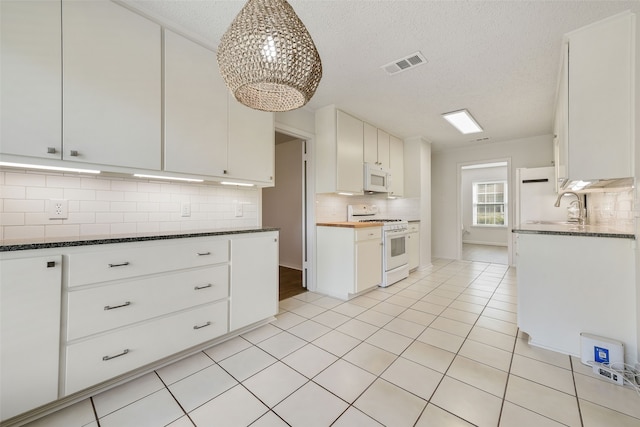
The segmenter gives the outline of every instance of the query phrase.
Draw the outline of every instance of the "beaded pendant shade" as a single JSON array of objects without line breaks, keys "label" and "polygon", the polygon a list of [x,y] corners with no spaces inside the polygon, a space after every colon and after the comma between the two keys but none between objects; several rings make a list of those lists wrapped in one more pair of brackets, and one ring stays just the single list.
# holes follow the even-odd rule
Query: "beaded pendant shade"
[{"label": "beaded pendant shade", "polygon": [[314,94],[322,76],[322,67],[320,58],[309,32],[286,0],[248,0],[223,36],[218,47],[217,59],[222,77],[236,99],[243,104],[254,109],[273,112],[289,111],[301,107],[307,103]]}]

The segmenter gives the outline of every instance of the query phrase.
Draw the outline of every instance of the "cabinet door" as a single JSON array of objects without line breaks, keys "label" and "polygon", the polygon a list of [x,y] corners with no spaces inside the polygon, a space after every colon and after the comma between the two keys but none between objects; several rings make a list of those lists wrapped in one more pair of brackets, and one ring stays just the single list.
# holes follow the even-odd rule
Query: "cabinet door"
[{"label": "cabinet door", "polygon": [[61,159],[61,116],[62,112],[61,81],[60,3],[51,1],[1,1],[0,6],[0,62],[3,68],[0,77],[0,153],[56,159]]},{"label": "cabinet door", "polygon": [[251,109],[241,104],[229,95],[229,127],[228,150],[228,163],[225,175],[231,178],[274,184],[275,155],[275,139],[274,114]]},{"label": "cabinet door", "polygon": [[168,30],[164,30],[164,143],[164,169],[168,171],[204,175],[221,176],[226,168],[227,154],[227,89],[219,73],[215,53],[183,37]]},{"label": "cabinet door", "polygon": [[336,160],[337,164],[336,191],[341,192],[348,192],[359,193],[363,191],[363,138],[364,126],[362,121],[343,112],[338,110],[337,113],[337,141]]},{"label": "cabinet door", "polygon": [[402,140],[394,136],[390,136],[389,154],[389,161],[391,173],[391,195],[402,197],[404,193],[404,144]]},{"label": "cabinet door", "polygon": [[64,145],[64,160],[156,170],[161,168],[161,39],[160,26],[110,1],[100,0],[87,2],[63,0],[62,5],[63,59]]},{"label": "cabinet door", "polygon": [[230,332],[275,315],[278,310],[278,261],[278,232],[267,232],[235,237],[231,241],[231,275],[230,298]]},{"label": "cabinet door", "polygon": [[419,232],[413,232],[408,234],[408,242],[409,264],[409,269],[412,270],[419,266],[420,253],[420,249]]},{"label": "cabinet door", "polygon": [[356,243],[356,283],[355,292],[357,293],[374,286],[379,285],[382,281],[382,248],[380,239],[360,241]]},{"label": "cabinet door", "polygon": [[378,129],[377,135],[378,145],[377,149],[378,151],[378,165],[385,169],[390,169],[390,159],[389,155],[390,143],[390,135],[386,132],[384,130]]},{"label": "cabinet door", "polygon": [[363,149],[364,149],[363,156],[365,163],[378,164],[378,131],[376,127],[370,124],[365,122],[364,124]]},{"label": "cabinet door", "polygon": [[556,106],[554,125],[554,139],[556,182],[556,191],[559,191],[561,186],[569,179],[568,170],[568,97],[568,45],[565,43],[563,51],[563,60],[560,77]]},{"label": "cabinet door", "polygon": [[0,261],[0,351],[0,413],[3,420],[14,416],[57,399],[60,341],[61,273],[61,255]]},{"label": "cabinet door", "polygon": [[633,15],[627,14],[622,16],[606,20],[572,33],[569,38],[569,175],[572,179],[616,178],[633,176],[632,164],[633,142],[632,138],[633,120],[633,82],[635,78],[632,61],[633,55]]}]

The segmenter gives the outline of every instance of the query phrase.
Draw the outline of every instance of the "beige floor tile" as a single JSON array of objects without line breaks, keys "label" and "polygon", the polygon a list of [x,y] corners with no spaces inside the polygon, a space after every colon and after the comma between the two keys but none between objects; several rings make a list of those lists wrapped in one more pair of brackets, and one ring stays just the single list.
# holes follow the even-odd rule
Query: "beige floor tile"
[{"label": "beige floor tile", "polygon": [[296,371],[281,362],[277,362],[261,371],[243,382],[243,385],[269,407],[273,407],[289,395],[306,383],[308,379]]},{"label": "beige floor tile", "polygon": [[322,313],[328,309],[311,303],[308,303],[304,305],[290,310],[293,313],[306,318],[312,318]]},{"label": "beige floor tile", "polygon": [[516,313],[502,310],[487,306],[484,310],[482,314],[485,316],[509,322],[516,324],[517,322],[517,317]]},{"label": "beige floor tile", "polygon": [[356,319],[366,322],[378,327],[382,327],[395,318],[392,316],[372,309],[364,312],[356,317]]},{"label": "beige floor tile", "polygon": [[309,342],[310,342],[316,339],[330,331],[331,329],[323,325],[312,320],[308,320],[289,329],[288,332],[295,335],[300,338]]},{"label": "beige floor tile", "polygon": [[332,354],[312,344],[307,344],[307,345],[289,355],[282,359],[283,362],[297,371],[309,378],[313,377],[330,365],[335,362],[338,358]]},{"label": "beige floor tile", "polygon": [[93,397],[93,401],[98,419],[101,418],[131,403],[154,393],[165,387],[159,377],[153,372],[101,393]]},{"label": "beige floor tile", "polygon": [[462,419],[430,403],[429,403],[415,426],[416,427],[434,427],[438,426],[447,427],[472,427],[473,425]]},{"label": "beige floor tile", "polygon": [[[169,424],[165,427],[194,427],[194,425],[191,421],[187,415],[184,416]],[[82,426],[85,427],[91,427],[89,426]]]},{"label": "beige floor tile", "polygon": [[468,336],[469,339],[489,345],[509,352],[513,352],[516,337],[487,329],[475,325]]},{"label": "beige floor tile", "polygon": [[413,426],[419,417],[427,402],[412,394],[382,379],[378,379],[354,402],[354,406],[384,425],[398,427],[408,426]]},{"label": "beige floor tile", "polygon": [[423,325],[399,318],[395,318],[383,327],[383,329],[391,331],[400,334],[409,338],[414,339],[422,333],[426,329]]},{"label": "beige floor tile", "polygon": [[454,308],[449,307],[441,313],[441,317],[447,318],[468,324],[472,325],[475,324],[479,316],[480,315],[467,311],[465,311]]},{"label": "beige floor tile", "polygon": [[575,396],[575,390],[572,372],[568,370],[552,365],[516,354],[514,354],[510,373],[518,376]]},{"label": "beige floor tile", "polygon": [[368,338],[365,342],[376,346],[394,354],[399,355],[412,343],[413,339],[385,329],[380,329]]},{"label": "beige floor tile", "polygon": [[241,337],[254,344],[256,344],[269,338],[277,334],[282,332],[280,329],[270,324],[265,325],[244,334]]},{"label": "beige floor tile", "polygon": [[455,309],[472,313],[477,315],[481,314],[484,308],[484,305],[480,305],[473,303],[457,300],[452,302],[449,307]]},{"label": "beige floor tile", "polygon": [[489,302],[489,298],[474,295],[470,295],[465,291],[455,300],[457,301],[461,301],[483,306],[483,307]]},{"label": "beige floor tile", "polygon": [[416,310],[409,308],[399,315],[396,319],[401,319],[410,321],[421,325],[426,327],[435,320],[436,316],[422,311]]},{"label": "beige floor tile", "polygon": [[409,308],[438,316],[446,309],[446,306],[436,304],[422,300],[420,300]]},{"label": "beige floor tile", "polygon": [[400,356],[380,377],[428,401],[431,397],[443,376],[443,374],[423,366],[417,363]]},{"label": "beige floor tile", "polygon": [[339,331],[333,330],[313,341],[313,344],[339,357],[341,357],[356,346],[361,343],[361,341]]},{"label": "beige floor tile", "polygon": [[567,425],[580,425],[577,401],[575,397],[519,377],[514,375],[510,375],[508,382],[505,400]]},{"label": "beige floor tile", "polygon": [[347,409],[348,404],[334,395],[312,382],[309,382],[275,407],[273,410],[277,414],[289,424],[293,426],[318,427],[325,427],[330,425]]},{"label": "beige floor tile", "polygon": [[381,302],[370,309],[376,311],[392,316],[396,316],[405,311],[407,307],[402,306],[390,303],[389,304],[388,300]]},{"label": "beige floor tile", "polygon": [[323,297],[325,295],[310,291],[308,291],[295,295],[293,298],[299,299],[306,302],[311,302],[319,299]]},{"label": "beige floor tile", "polygon": [[96,420],[93,408],[90,399],[87,398],[77,403],[29,423],[24,426],[27,427],[59,427],[80,426],[84,426]]},{"label": "beige floor tile", "polygon": [[442,349],[419,341],[414,341],[401,356],[441,373],[446,372],[455,356],[455,354],[451,352]]},{"label": "beige floor tile", "polygon": [[362,321],[355,319],[353,319],[346,322],[337,328],[335,329],[353,337],[361,340],[365,340],[379,329],[378,327]]},{"label": "beige floor tile", "polygon": [[242,337],[236,337],[229,340],[205,350],[204,352],[215,361],[219,362],[252,346],[253,345]]},{"label": "beige floor tile", "polygon": [[426,302],[443,306],[445,307],[450,305],[454,300],[454,298],[448,298],[436,295],[432,295],[434,294],[432,293],[421,299],[422,302]]},{"label": "beige floor tile", "polygon": [[290,311],[295,308],[305,305],[305,302],[301,300],[294,297],[293,297],[283,300],[279,301],[279,306],[280,308],[285,310]]},{"label": "beige floor tile", "polygon": [[498,369],[508,372],[511,361],[512,353],[482,343],[470,340],[466,340],[460,349],[459,354],[463,356]]},{"label": "beige floor tile", "polygon": [[376,376],[344,360],[338,360],[312,379],[313,381],[335,394],[342,399],[350,403],[356,400],[360,395],[376,378]]},{"label": "beige floor tile", "polygon": [[368,309],[378,304],[380,301],[374,298],[369,298],[369,297],[365,295],[363,296],[359,296],[348,301],[351,303]]},{"label": "beige floor tile", "polygon": [[410,287],[398,293],[396,296],[409,298],[417,301],[426,296],[427,292],[423,291],[419,291]]},{"label": "beige floor tile", "polygon": [[508,373],[503,371],[461,356],[456,356],[451,366],[447,372],[447,376],[451,377],[494,395],[502,399],[504,395]]},{"label": "beige floor tile", "polygon": [[480,426],[497,426],[502,403],[502,399],[496,397],[490,394],[452,378],[445,377],[435,393],[431,401],[432,403],[473,424]]},{"label": "beige floor tile", "polygon": [[605,406],[611,409],[636,418],[640,418],[640,397],[636,391],[630,388],[620,386],[610,382],[590,377],[580,374],[574,374],[574,376],[578,397],[596,404]]},{"label": "beige floor tile", "polygon": [[342,304],[344,301],[331,297],[325,296],[321,298],[313,301],[312,304],[320,306],[329,309],[331,309],[337,306]]},{"label": "beige floor tile", "polygon": [[257,344],[260,348],[278,359],[282,358],[305,345],[306,341],[291,334],[285,331],[280,333]]},{"label": "beige floor tile", "polygon": [[476,296],[487,299],[487,304],[493,294],[493,292],[480,289],[473,288],[469,288],[465,290],[461,296],[465,295]]},{"label": "beige floor tile", "polygon": [[175,398],[187,412],[192,410],[210,400],[239,383],[234,378],[217,365],[213,365],[181,380],[169,386],[169,389]]},{"label": "beige floor tile", "polygon": [[512,427],[516,426],[521,427],[560,427],[564,425],[532,411],[509,402],[504,402],[500,420],[500,427]]},{"label": "beige floor tile", "polygon": [[[386,302],[390,303],[407,308],[411,306],[417,302],[420,298],[416,298],[404,296],[401,296],[400,293],[397,294],[387,299]],[[421,296],[424,297],[424,295]]]},{"label": "beige floor tile", "polygon": [[185,414],[178,404],[165,388],[132,403],[104,417],[100,418],[100,426],[109,427],[138,427],[143,426],[166,425],[176,420]]},{"label": "beige floor tile", "polygon": [[467,337],[473,326],[471,324],[465,323],[455,320],[444,317],[444,312],[438,319],[434,320],[429,327],[453,334],[464,338]]},{"label": "beige floor tile", "polygon": [[169,385],[205,368],[214,364],[214,361],[203,352],[199,352],[194,355],[181,360],[165,367],[158,369],[157,373],[165,384]]},{"label": "beige floor tile", "polygon": [[570,358],[566,355],[530,345],[526,339],[518,338],[516,344],[514,353],[522,355],[531,358],[566,369],[571,369]]},{"label": "beige floor tile", "polygon": [[339,313],[350,317],[354,317],[362,313],[368,309],[366,308],[349,302],[345,302],[331,309]]},{"label": "beige floor tile", "polygon": [[269,411],[253,423],[250,427],[288,427],[288,424],[285,422],[273,412]]},{"label": "beige floor tile", "polygon": [[487,305],[487,307],[495,308],[501,310],[507,311],[513,313],[517,313],[517,304],[501,301],[499,301],[493,298],[492,299]]},{"label": "beige floor tile", "polygon": [[351,363],[376,375],[379,375],[398,357],[394,354],[365,342],[363,342],[348,353],[343,358]]},{"label": "beige floor tile", "polygon": [[351,319],[350,317],[333,311],[329,310],[324,312],[319,315],[312,318],[312,320],[323,325],[333,329],[337,327]]},{"label": "beige floor tile", "polygon": [[640,426],[640,419],[626,415],[608,408],[580,399],[579,401],[583,423],[584,427],[636,427]]},{"label": "beige floor tile", "polygon": [[239,381],[242,381],[270,365],[276,362],[276,359],[267,353],[257,347],[254,346],[240,352],[220,362],[220,366]]},{"label": "beige floor tile", "polygon": [[382,427],[382,425],[357,409],[352,406],[351,405],[340,417],[331,427]]},{"label": "beige floor tile", "polygon": [[460,349],[465,338],[436,329],[430,326],[416,339],[419,341],[441,348],[450,352],[455,353]]},{"label": "beige floor tile", "polygon": [[484,316],[480,316],[477,320],[475,326],[483,327],[484,328],[512,336],[516,336],[518,329],[516,324]]},{"label": "beige floor tile", "polygon": [[369,298],[375,299],[379,301],[383,301],[390,297],[392,295],[391,294],[384,292],[381,291],[377,289],[375,289],[371,291],[366,293],[365,295]]},{"label": "beige floor tile", "polygon": [[241,385],[238,385],[198,408],[189,414],[191,418],[198,427],[216,427],[221,425],[219,420],[224,420],[225,424],[231,426],[243,426],[248,425],[262,416],[269,411],[267,407]]}]

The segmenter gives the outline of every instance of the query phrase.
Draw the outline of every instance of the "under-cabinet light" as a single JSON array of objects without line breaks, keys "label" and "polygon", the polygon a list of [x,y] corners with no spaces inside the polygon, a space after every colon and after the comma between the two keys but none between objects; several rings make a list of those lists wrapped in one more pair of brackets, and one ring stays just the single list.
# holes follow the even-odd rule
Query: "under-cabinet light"
[{"label": "under-cabinet light", "polygon": [[187,178],[180,177],[164,176],[160,176],[141,174],[134,174],[133,177],[144,178],[154,179],[173,180],[191,182],[202,182],[205,181],[201,179]]},{"label": "under-cabinet light", "polygon": [[341,192],[336,193],[339,195],[352,196],[353,196],[353,193]]},{"label": "under-cabinet light", "polygon": [[462,110],[456,111],[442,114],[443,118],[445,119],[458,130],[463,134],[478,133],[484,131],[480,126],[466,109]]},{"label": "under-cabinet light", "polygon": [[1,166],[30,169],[45,170],[53,171],[70,172],[83,173],[98,174],[102,171],[89,169],[71,168],[65,167],[49,166],[30,164],[26,164],[7,162],[0,162],[0,166]]},{"label": "under-cabinet light", "polygon": [[225,181],[220,183],[224,185],[229,185],[242,186],[251,187],[255,185],[253,184],[247,183],[233,182],[229,182]]}]

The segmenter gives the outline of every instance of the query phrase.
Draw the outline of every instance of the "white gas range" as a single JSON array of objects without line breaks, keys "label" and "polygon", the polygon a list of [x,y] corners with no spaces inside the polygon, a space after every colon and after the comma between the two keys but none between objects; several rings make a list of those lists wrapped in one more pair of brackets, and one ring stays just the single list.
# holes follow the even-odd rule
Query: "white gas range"
[{"label": "white gas range", "polygon": [[380,286],[385,287],[397,282],[409,276],[409,262],[407,237],[408,233],[408,222],[400,219],[388,219],[379,214],[377,205],[358,204],[360,205],[348,205],[347,210],[347,220],[350,222],[379,222],[383,223],[382,229],[383,233],[383,261],[382,282]]}]

